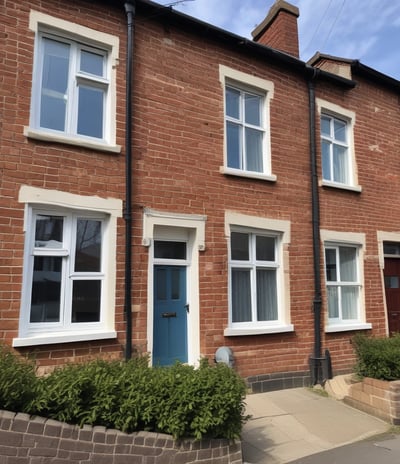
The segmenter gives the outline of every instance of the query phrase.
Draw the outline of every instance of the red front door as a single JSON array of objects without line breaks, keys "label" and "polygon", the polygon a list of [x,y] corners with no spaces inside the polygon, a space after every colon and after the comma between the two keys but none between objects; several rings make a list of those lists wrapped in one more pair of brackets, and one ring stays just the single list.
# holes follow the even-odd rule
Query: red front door
[{"label": "red front door", "polygon": [[385,258],[384,272],[385,288],[386,299],[388,318],[389,334],[400,332],[400,258]]}]

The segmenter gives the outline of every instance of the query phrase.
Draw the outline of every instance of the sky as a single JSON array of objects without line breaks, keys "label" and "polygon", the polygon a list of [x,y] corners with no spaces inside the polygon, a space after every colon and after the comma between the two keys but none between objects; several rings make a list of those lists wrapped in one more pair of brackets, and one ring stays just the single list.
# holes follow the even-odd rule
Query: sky
[{"label": "sky", "polygon": [[[396,0],[286,0],[290,3],[298,7],[300,12],[298,20],[300,55],[300,60],[307,61],[317,52],[344,58],[357,59],[367,66],[396,79],[400,80],[400,1]],[[243,37],[251,38],[251,31],[264,19],[275,0],[154,0],[159,4],[169,6],[181,12]]]}]

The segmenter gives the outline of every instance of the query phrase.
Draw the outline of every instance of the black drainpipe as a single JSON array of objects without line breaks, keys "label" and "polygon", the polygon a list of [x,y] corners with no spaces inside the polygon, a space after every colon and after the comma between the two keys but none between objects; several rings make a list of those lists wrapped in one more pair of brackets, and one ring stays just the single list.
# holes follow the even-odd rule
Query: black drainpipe
[{"label": "black drainpipe", "polygon": [[124,310],[126,321],[126,338],[125,359],[128,360],[132,358],[132,312],[131,308],[132,302],[132,293],[131,289],[132,281],[132,90],[133,68],[133,51],[134,27],[135,5],[134,1],[127,1],[124,6],[127,17],[127,49],[126,72],[126,112],[125,135],[125,149],[126,153],[125,168],[126,186],[125,184],[126,193],[124,213],[125,225],[125,287]]},{"label": "black drainpipe", "polygon": [[316,127],[315,122],[316,118],[315,101],[315,88],[314,83],[319,74],[319,70],[315,68],[310,68],[311,75],[307,79],[309,102],[309,127],[310,149],[311,177],[312,224],[313,246],[314,293],[313,305],[314,321],[314,348],[313,353],[310,357],[310,372],[312,384],[323,383],[326,379],[331,377],[331,371],[329,351],[327,349],[324,356],[322,356],[321,339],[321,312],[322,304],[321,281],[320,252],[320,214],[318,188],[317,156],[316,151]]}]

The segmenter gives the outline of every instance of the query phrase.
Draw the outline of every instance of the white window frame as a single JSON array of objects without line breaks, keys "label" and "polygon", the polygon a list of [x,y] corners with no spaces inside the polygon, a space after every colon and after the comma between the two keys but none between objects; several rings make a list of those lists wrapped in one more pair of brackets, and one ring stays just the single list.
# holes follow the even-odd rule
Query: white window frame
[{"label": "white window frame", "polygon": [[[224,331],[224,336],[256,335],[261,334],[290,332],[294,331],[294,326],[290,322],[290,290],[289,265],[290,222],[286,221],[249,216],[234,212],[225,212],[225,233],[227,242],[228,260],[228,297],[229,307],[228,326]],[[252,269],[253,275],[253,285],[252,292],[255,291],[254,281],[255,269],[261,265],[265,268],[276,269],[277,285],[277,292],[278,316],[276,320],[270,321],[257,321],[253,319],[256,312],[254,296],[252,307],[253,320],[248,322],[232,322],[231,279],[231,268],[241,267]],[[264,236],[274,237],[276,249],[275,258],[275,262],[268,262],[259,263],[252,259],[249,261],[231,261],[230,246],[231,235],[232,231]]]},{"label": "white window frame", "polygon": [[[361,233],[351,233],[325,230],[321,230],[321,237],[324,247],[323,259],[325,282],[326,287],[335,285],[344,286],[346,285],[357,286],[359,290],[357,311],[358,317],[355,319],[329,318],[328,307],[328,302],[326,299],[326,311],[325,332],[337,332],[357,330],[364,330],[371,329],[372,325],[366,322],[365,307],[364,284],[364,266],[363,268],[366,241],[365,234]],[[327,282],[326,271],[325,248],[332,248],[338,249],[340,247],[350,247],[356,249],[356,259],[357,281],[348,283],[344,282]]]},{"label": "white window frame", "polygon": [[346,143],[337,141],[333,138],[326,139],[320,130],[320,135],[321,147],[322,145],[322,140],[325,139],[332,144],[338,144],[347,148],[347,168],[348,182],[346,183],[338,182],[331,179],[324,179],[322,171],[322,148],[320,148],[321,152],[321,180],[320,184],[324,186],[337,188],[359,192],[363,189],[358,185],[357,168],[355,157],[354,138],[354,129],[356,118],[355,112],[346,109],[336,104],[317,98],[316,100],[320,121],[320,123],[323,116],[339,120],[346,124]]},{"label": "white window frame", "polygon": [[[116,66],[118,62],[119,48],[119,37],[101,32],[42,13],[32,10],[30,14],[30,28],[35,34],[35,40],[34,61],[32,77],[32,89],[30,126],[24,128],[24,134],[30,138],[81,146],[88,148],[115,153],[120,153],[121,147],[116,142]],[[76,52],[70,54],[74,58],[70,65],[70,70],[67,111],[66,131],[59,131],[40,127],[40,107],[42,60],[42,40],[46,37],[70,44]],[[103,139],[77,134],[76,127],[76,113],[73,109],[77,102],[77,89],[75,88],[77,83],[82,84],[86,83],[91,88],[102,88],[105,92],[103,112]],[[103,78],[78,71],[78,50],[95,50],[97,54],[102,54],[107,58]]]},{"label": "white window frame", "polygon": [[[116,226],[117,218],[122,216],[122,201],[115,199],[104,199],[97,197],[85,197],[68,193],[22,186],[19,195],[19,201],[25,204],[25,242],[23,280],[20,312],[19,335],[13,341],[13,346],[29,346],[68,342],[116,338],[115,323],[116,244]],[[31,290],[33,274],[33,258],[38,255],[59,256],[63,258],[64,285],[62,292],[67,289],[63,297],[60,322],[30,322],[31,302]],[[73,262],[73,241],[72,234],[74,221],[78,218],[102,220],[102,262],[101,271],[94,273],[80,273],[71,271]],[[93,279],[102,281],[100,321],[73,323],[69,320],[71,299],[67,292],[72,280]],[[43,249],[34,247],[35,223],[36,214],[60,215],[66,217],[65,230],[66,234],[62,248],[54,249]]]},{"label": "white window frame", "polygon": [[[223,92],[224,110],[224,165],[220,167],[220,172],[225,174],[266,180],[269,181],[276,181],[276,176],[271,173],[271,152],[270,129],[270,102],[274,94],[274,84],[270,81],[233,69],[223,65],[219,65],[219,72],[220,80]],[[225,98],[225,92],[227,87],[233,88],[243,93],[244,92],[256,95],[262,97],[262,126],[255,126],[255,129],[262,130],[264,134],[262,147],[263,151],[263,172],[258,172],[242,169],[233,168],[228,166],[227,143],[226,122],[232,120],[226,113]],[[242,119],[236,120],[233,121],[245,128],[245,124]]]}]

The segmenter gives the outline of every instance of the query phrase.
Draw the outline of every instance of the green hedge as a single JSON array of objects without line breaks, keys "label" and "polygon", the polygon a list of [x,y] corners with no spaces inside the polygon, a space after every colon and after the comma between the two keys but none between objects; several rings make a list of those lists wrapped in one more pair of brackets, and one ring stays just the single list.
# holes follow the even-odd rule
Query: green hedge
[{"label": "green hedge", "polygon": [[372,338],[358,333],[352,340],[356,355],[357,361],[355,368],[356,373],[363,377],[369,377],[382,380],[400,380],[400,334],[389,338]]},{"label": "green hedge", "polygon": [[[178,438],[184,437],[205,438],[236,438],[240,436],[242,426],[246,419],[244,412],[244,404],[246,389],[244,381],[231,369],[222,363],[211,367],[205,360],[197,370],[191,366],[179,364],[169,367],[149,368],[147,358],[136,358],[128,362],[108,362],[99,360],[85,364],[69,365],[56,370],[47,377],[36,378],[33,373],[33,365],[14,358],[14,364],[18,367],[16,371],[18,377],[14,378],[13,368],[7,371],[7,377],[0,385],[0,409],[9,409],[42,416],[82,426],[83,424],[100,425],[121,430],[128,433],[141,430],[166,433]],[[0,370],[3,364],[10,363],[11,353],[0,358]],[[17,384],[15,402],[7,397],[10,390]]]},{"label": "green hedge", "polygon": [[24,358],[17,357],[6,347],[0,345],[0,409],[24,412],[29,412],[30,403],[34,400],[36,393],[37,379],[35,373],[35,367],[33,363]]}]

